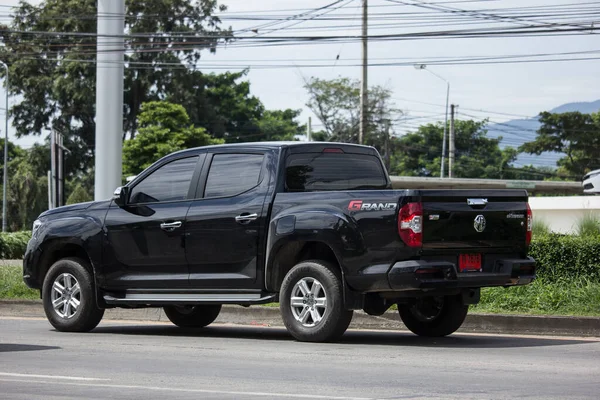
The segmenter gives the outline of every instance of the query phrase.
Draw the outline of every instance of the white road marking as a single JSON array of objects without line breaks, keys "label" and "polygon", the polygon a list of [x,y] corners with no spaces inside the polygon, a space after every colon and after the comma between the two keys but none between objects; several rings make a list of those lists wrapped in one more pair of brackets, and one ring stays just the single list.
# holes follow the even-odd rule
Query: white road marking
[{"label": "white road marking", "polygon": [[50,379],[57,379],[63,381],[65,380],[70,381],[109,381],[109,379],[93,378],[84,377],[66,376],[41,375],[34,374],[30,374],[10,373],[0,372],[0,376],[9,377],[29,378]]},{"label": "white road marking", "polygon": [[5,379],[0,378],[0,382],[13,382],[47,384],[60,385],[66,385],[84,387],[123,389],[154,391],[196,393],[219,395],[248,396],[259,397],[287,398],[310,399],[335,400],[374,400],[374,398],[329,396],[325,395],[306,394],[284,393],[254,392],[230,391],[226,391],[203,389],[195,389],[177,388],[161,387],[113,384],[93,383],[58,382],[35,380],[27,380]]}]

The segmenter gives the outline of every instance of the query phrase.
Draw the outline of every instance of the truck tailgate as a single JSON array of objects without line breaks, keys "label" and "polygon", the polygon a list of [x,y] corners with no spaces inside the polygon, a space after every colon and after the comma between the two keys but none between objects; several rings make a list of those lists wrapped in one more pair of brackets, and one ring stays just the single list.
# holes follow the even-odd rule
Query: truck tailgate
[{"label": "truck tailgate", "polygon": [[516,190],[490,191],[460,190],[419,190],[423,209],[423,250],[432,249],[463,249],[476,248],[485,253],[487,249],[496,251],[501,248],[513,249],[526,247],[526,240],[528,220],[528,197],[526,191]]}]

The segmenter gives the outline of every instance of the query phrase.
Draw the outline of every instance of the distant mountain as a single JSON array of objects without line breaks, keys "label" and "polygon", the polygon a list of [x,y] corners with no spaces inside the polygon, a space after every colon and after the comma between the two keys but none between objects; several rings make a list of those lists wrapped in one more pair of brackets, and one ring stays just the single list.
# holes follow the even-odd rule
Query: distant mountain
[{"label": "distant mountain", "polygon": [[592,113],[600,111],[600,100],[590,102],[582,102],[568,103],[555,108],[549,111],[553,113],[558,113],[571,112],[578,111],[582,113]]},{"label": "distant mountain", "polygon": [[[535,140],[536,133],[540,126],[539,121],[535,118],[529,119],[516,119],[501,123],[492,124],[488,126],[488,136],[495,138],[501,136],[504,138],[500,145],[504,148],[508,146],[516,148],[525,143]],[[556,162],[564,155],[555,153],[544,153],[539,156],[526,154],[521,155],[517,160],[517,164],[524,165],[545,166],[556,167]],[[564,104],[548,111],[553,113],[576,112],[587,113],[598,112],[600,109],[600,99],[592,102],[577,102]]]}]

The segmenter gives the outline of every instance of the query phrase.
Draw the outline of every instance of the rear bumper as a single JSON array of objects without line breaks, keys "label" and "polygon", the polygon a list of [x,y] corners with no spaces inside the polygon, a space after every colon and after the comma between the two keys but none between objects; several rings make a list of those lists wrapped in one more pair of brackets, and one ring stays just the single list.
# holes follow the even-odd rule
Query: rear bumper
[{"label": "rear bumper", "polygon": [[430,289],[445,288],[472,288],[494,286],[514,286],[530,284],[535,278],[535,261],[531,258],[523,259],[499,260],[494,267],[494,272],[478,272],[458,273],[455,264],[442,262],[412,261],[399,262],[393,265],[388,274],[389,285],[392,290]]},{"label": "rear bumper", "polygon": [[422,291],[502,286],[506,287],[513,286],[527,285],[534,280],[536,267],[535,262],[530,256],[524,259],[506,259],[496,260],[491,271],[479,272],[458,273],[457,266],[452,262],[436,261],[413,260],[398,262],[389,267],[376,266],[364,269],[360,276],[348,277],[348,284],[355,289],[364,292],[403,291]]}]

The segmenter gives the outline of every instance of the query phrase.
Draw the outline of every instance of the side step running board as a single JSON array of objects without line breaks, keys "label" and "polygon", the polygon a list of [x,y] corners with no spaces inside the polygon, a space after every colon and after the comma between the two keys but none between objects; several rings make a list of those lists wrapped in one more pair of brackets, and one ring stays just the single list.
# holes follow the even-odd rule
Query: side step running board
[{"label": "side step running board", "polygon": [[263,304],[275,302],[277,294],[245,293],[133,293],[127,292],[124,297],[116,297],[113,295],[105,294],[103,297],[107,304],[116,305],[167,305],[190,304],[238,304],[242,305]]}]

